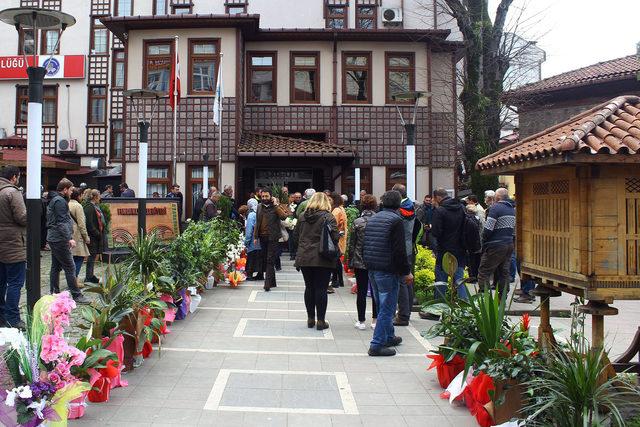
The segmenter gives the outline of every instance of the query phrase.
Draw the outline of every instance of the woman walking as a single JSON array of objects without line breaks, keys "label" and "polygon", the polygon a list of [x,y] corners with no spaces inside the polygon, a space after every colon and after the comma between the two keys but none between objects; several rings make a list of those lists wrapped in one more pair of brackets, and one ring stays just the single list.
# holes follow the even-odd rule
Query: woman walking
[{"label": "woman walking", "polygon": [[[343,206],[344,201],[341,195],[335,192],[331,194],[332,205],[333,207],[332,213],[336,220],[339,233],[340,233],[340,239],[338,244],[341,254],[344,255],[346,250],[347,238],[347,217],[346,212]],[[341,260],[338,258],[336,261],[336,265],[331,281],[331,285],[328,290],[329,293],[334,293],[334,288],[344,286],[343,277],[343,268]]]},{"label": "woman walking", "polygon": [[[247,261],[245,271],[247,277],[247,281],[264,280],[264,277],[262,265],[262,255],[259,240],[254,236],[254,232],[256,221],[256,213],[258,206],[258,201],[251,197],[247,202],[248,211],[245,229],[245,246],[247,254]],[[258,273],[254,278],[253,276],[254,271]]]},{"label": "woman walking", "polygon": [[302,270],[305,283],[305,290],[304,297],[308,318],[307,326],[312,329],[315,325],[318,330],[323,330],[329,327],[325,319],[327,304],[327,290],[332,272],[335,270],[335,260],[326,258],[321,253],[322,240],[325,224],[330,227],[330,237],[336,246],[340,236],[335,219],[331,213],[331,201],[324,193],[316,193],[309,201],[304,212],[300,217],[295,230],[295,240],[298,244],[295,265]]},{"label": "woman walking", "polygon": [[84,205],[84,211],[86,218],[87,230],[90,238],[89,249],[89,255],[87,259],[87,263],[85,280],[94,283],[99,283],[99,279],[95,276],[94,271],[95,260],[97,256],[103,252],[103,238],[105,223],[105,217],[99,206],[100,198],[100,192],[94,188],[90,193],[89,202]]},{"label": "woman walking", "polygon": [[[355,275],[357,286],[357,304],[358,320],[354,326],[361,331],[366,329],[365,321],[366,305],[366,301],[369,285],[368,272],[364,263],[363,253],[365,228],[370,217],[373,216],[377,208],[377,200],[375,196],[368,194],[361,198],[360,204],[362,211],[361,215],[354,221],[349,244],[349,256],[348,263],[349,267],[355,270]],[[371,327],[375,328],[377,313],[377,306],[372,292],[372,320]]]},{"label": "woman walking", "polygon": [[79,282],[78,278],[83,263],[86,257],[90,256],[88,245],[90,242],[90,238],[87,232],[85,214],[81,202],[83,189],[78,188],[73,188],[68,206],[71,217],[73,221],[73,238],[76,242],[76,246],[72,249],[72,253],[75,266],[76,278],[76,284],[79,288],[83,287]]}]

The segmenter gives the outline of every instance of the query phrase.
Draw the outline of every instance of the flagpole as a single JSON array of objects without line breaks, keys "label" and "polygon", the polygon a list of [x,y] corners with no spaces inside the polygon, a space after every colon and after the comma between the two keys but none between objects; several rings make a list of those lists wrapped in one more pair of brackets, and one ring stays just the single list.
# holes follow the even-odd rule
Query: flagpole
[{"label": "flagpole", "polygon": [[[218,142],[218,189],[222,190],[222,128],[223,104],[222,89],[220,92],[218,99],[219,107]],[[220,53],[220,59],[219,64],[220,70],[218,74],[218,78],[222,80],[222,58],[224,54]],[[216,82],[216,86],[223,87],[221,82]]]},{"label": "flagpole", "polygon": [[177,182],[177,127],[178,89],[177,85],[178,75],[178,42],[179,38],[176,34],[175,38],[174,49],[174,61],[173,65],[174,69],[174,80],[173,84],[174,88],[173,95],[173,130],[172,153],[172,184]]}]

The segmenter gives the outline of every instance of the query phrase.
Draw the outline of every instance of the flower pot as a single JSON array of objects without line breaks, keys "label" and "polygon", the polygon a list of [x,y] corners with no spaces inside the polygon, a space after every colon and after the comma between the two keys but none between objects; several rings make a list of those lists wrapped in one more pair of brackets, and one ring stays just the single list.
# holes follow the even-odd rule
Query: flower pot
[{"label": "flower pot", "polygon": [[513,379],[496,381],[496,387],[495,398],[501,403],[497,404],[494,401],[493,410],[493,420],[496,425],[504,423],[519,416],[519,413],[523,407],[523,391],[520,383]]},{"label": "flower pot", "polygon": [[135,354],[137,350],[137,341],[138,331],[137,333],[138,316],[137,312],[123,318],[119,325],[119,329],[124,332],[123,337],[123,371],[126,372],[133,370],[134,366],[133,362]]},{"label": "flower pot", "polygon": [[86,402],[87,400],[88,391],[86,391],[81,394],[81,396],[75,399],[71,400],[68,404],[68,414],[67,419],[76,419],[80,418],[84,415],[87,404]]},{"label": "flower pot", "polygon": [[176,315],[175,318],[177,320],[181,320],[185,318],[187,314],[189,305],[186,300],[187,300],[186,295],[187,297],[186,290],[182,288],[179,292],[180,297],[179,301],[181,302],[176,301],[177,309]]},{"label": "flower pot", "polygon": [[451,382],[458,374],[464,370],[465,363],[465,359],[458,355],[455,355],[451,361],[445,363],[443,355],[438,354],[434,355],[427,356],[434,361],[428,369],[436,368],[437,375],[440,386],[445,390]]},{"label": "flower pot", "polygon": [[[124,340],[124,335],[118,335],[111,343],[106,349],[115,353],[118,359],[118,368],[120,372],[124,369],[125,365],[124,360],[124,350],[123,346]],[[111,379],[111,383],[110,385],[112,389],[118,387],[128,387],[128,382],[122,379],[120,373],[117,376]],[[103,338],[103,343],[107,341],[110,338]]]},{"label": "flower pot", "polygon": [[92,390],[88,391],[88,400],[95,403],[106,402],[109,400],[111,387],[110,384],[110,379],[106,377],[100,377],[93,386]]}]

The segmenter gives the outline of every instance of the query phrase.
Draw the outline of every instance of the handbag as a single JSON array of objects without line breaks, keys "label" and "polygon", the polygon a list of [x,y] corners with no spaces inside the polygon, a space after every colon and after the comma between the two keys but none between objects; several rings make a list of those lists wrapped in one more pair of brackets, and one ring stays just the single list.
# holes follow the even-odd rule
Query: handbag
[{"label": "handbag", "polygon": [[331,236],[331,228],[327,220],[325,218],[321,231],[319,251],[320,256],[326,259],[331,260],[337,260],[340,255],[340,250],[334,242]]}]

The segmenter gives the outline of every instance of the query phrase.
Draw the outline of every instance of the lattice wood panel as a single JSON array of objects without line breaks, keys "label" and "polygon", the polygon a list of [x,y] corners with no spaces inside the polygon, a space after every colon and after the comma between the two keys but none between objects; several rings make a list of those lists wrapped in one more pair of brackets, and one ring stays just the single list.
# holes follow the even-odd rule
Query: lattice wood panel
[{"label": "lattice wood panel", "polygon": [[623,222],[625,227],[624,240],[625,238],[625,266],[627,275],[640,275],[640,179],[636,178],[626,178],[625,181],[626,196],[625,201],[625,209]]},{"label": "lattice wood panel", "polygon": [[21,0],[20,3],[20,7],[36,7],[36,8],[40,7],[40,0]]},{"label": "lattice wood panel", "polygon": [[91,15],[111,15],[111,0],[91,0]]},{"label": "lattice wood panel", "polygon": [[547,183],[533,183],[532,216],[532,238],[533,250],[532,263],[546,268],[564,271],[569,271],[570,232],[569,199],[566,195],[568,191],[568,181],[566,181],[567,189],[566,193],[551,193],[549,189],[554,188],[562,190],[565,181]]},{"label": "lattice wood panel", "polygon": [[638,178],[625,178],[625,189],[627,193],[640,193],[640,179]]},{"label": "lattice wood panel", "polygon": [[112,45],[113,49],[122,49],[124,48],[124,44],[121,42],[119,38],[114,35],[112,35],[112,42],[111,47]]},{"label": "lattice wood panel", "polygon": [[[56,145],[57,141],[57,126],[43,126],[42,135],[42,150],[43,154],[52,155],[57,154],[57,149]],[[15,126],[15,135],[26,139],[28,134],[26,126]]]},{"label": "lattice wood panel", "polygon": [[106,155],[107,128],[105,124],[105,126],[100,126],[92,125],[87,127],[87,155],[95,155],[99,156]]},{"label": "lattice wood panel", "polygon": [[111,96],[110,115],[111,119],[122,119],[124,114],[124,104],[123,93],[122,89],[111,89]]},{"label": "lattice wood panel", "polygon": [[109,56],[97,56],[89,55],[89,85],[108,85],[109,65]]},{"label": "lattice wood panel", "polygon": [[42,0],[42,8],[52,10],[60,11],[61,9],[61,0]]}]

